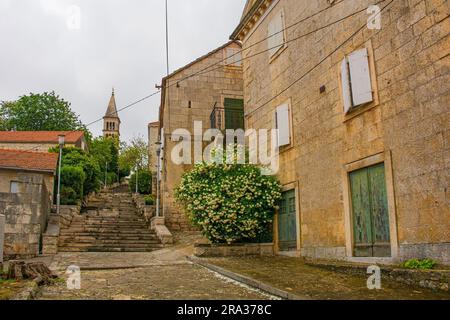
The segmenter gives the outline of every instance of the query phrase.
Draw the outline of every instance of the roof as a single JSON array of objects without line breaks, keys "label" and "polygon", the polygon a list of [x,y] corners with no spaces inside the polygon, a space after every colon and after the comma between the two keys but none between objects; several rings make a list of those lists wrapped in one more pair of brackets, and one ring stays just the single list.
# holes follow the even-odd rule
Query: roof
[{"label": "roof", "polygon": [[151,126],[159,126],[159,121],[155,121],[157,122],[151,122],[147,125],[150,127]]},{"label": "roof", "polygon": [[13,131],[0,131],[0,143],[51,143],[58,144],[58,135],[65,135],[65,143],[74,144],[84,137],[84,131]]},{"label": "roof", "polygon": [[234,40],[230,40],[230,41],[208,53],[200,57],[186,65],[174,71],[170,74],[162,79],[165,80],[169,78],[170,78],[184,70],[185,70],[197,63],[222,50],[234,43],[239,44],[237,45],[242,46],[240,42]]},{"label": "roof", "polygon": [[113,89],[112,93],[108,106],[105,116],[106,119],[106,117],[111,118],[118,118],[118,113],[116,105],[114,89]]},{"label": "roof", "polygon": [[232,39],[237,40],[241,31],[253,17],[258,11],[260,8],[268,4],[263,0],[247,0],[246,4],[243,11],[243,15],[242,16],[239,24],[233,32],[229,39]]},{"label": "roof", "polygon": [[52,172],[53,174],[56,170],[58,159],[58,154],[54,153],[32,152],[27,151],[13,150],[6,149],[4,150],[0,150],[0,168],[23,170],[34,171]]}]

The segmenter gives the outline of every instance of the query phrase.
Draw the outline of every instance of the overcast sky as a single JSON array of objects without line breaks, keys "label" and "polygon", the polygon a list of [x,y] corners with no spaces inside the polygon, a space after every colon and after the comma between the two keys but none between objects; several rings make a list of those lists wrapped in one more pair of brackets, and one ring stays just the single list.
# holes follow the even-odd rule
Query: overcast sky
[{"label": "overcast sky", "polygon": [[[71,103],[74,110],[85,124],[104,117],[113,86],[115,86],[118,109],[155,91],[155,84],[159,84],[165,73],[165,39],[164,0],[0,0],[0,101],[15,100],[20,96],[31,92],[38,93],[52,90]],[[172,71],[225,43],[238,23],[246,0],[169,0],[170,44],[170,67]],[[160,96],[158,95],[120,114],[122,122],[122,140],[128,140],[138,134],[145,135],[148,122],[157,121]],[[89,127],[95,136],[101,135],[102,122]],[[80,25],[77,18],[77,8],[80,8]]]}]

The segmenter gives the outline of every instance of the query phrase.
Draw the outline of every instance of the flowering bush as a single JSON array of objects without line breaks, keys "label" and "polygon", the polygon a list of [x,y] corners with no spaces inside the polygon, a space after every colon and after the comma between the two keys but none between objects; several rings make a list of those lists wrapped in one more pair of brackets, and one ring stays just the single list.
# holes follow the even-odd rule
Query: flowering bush
[{"label": "flowering bush", "polygon": [[262,175],[259,167],[251,165],[203,163],[195,166],[193,170],[185,173],[180,184],[176,189],[175,194],[178,201],[183,204],[192,223],[201,229],[204,235],[213,243],[233,243],[253,240],[267,232],[267,228],[272,222],[276,206],[281,197],[281,187],[279,183],[274,177]]}]

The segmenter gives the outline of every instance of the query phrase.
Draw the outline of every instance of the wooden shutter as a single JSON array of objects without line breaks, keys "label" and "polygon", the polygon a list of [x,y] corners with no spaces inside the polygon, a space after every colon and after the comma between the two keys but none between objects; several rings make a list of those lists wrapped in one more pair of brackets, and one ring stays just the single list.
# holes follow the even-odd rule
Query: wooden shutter
[{"label": "wooden shutter", "polygon": [[367,48],[365,48],[354,52],[348,56],[348,60],[350,72],[350,77],[351,87],[353,102],[353,106],[359,106],[359,105],[373,101],[373,96],[369,65],[368,54]]},{"label": "wooden shutter", "polygon": [[289,106],[286,104],[278,107],[276,111],[276,127],[278,130],[278,146],[281,147],[286,145],[290,145],[291,140],[290,137],[290,131],[289,110]]},{"label": "wooden shutter", "polygon": [[238,99],[224,98],[225,120],[225,129],[231,129],[236,130],[241,129],[245,130],[244,109],[244,103],[243,99]]},{"label": "wooden shutter", "polygon": [[352,107],[351,91],[350,86],[350,80],[347,57],[342,61],[341,68],[341,76],[342,88],[342,92],[344,107],[344,113],[348,113]]},{"label": "wooden shutter", "polygon": [[283,13],[280,11],[270,22],[268,28],[268,48],[271,56],[278,52],[279,49],[283,46],[284,42],[284,35],[283,28],[284,30],[283,17]]}]

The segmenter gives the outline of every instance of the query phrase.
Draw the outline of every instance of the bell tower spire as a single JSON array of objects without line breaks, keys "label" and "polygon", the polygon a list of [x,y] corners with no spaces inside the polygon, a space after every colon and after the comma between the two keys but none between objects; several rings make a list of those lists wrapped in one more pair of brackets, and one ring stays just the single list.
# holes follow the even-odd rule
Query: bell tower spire
[{"label": "bell tower spire", "polygon": [[113,86],[111,97],[107,109],[106,113],[103,119],[104,124],[103,131],[103,137],[115,137],[120,138],[120,126],[121,122],[118,113],[116,105],[115,96],[115,90]]}]

